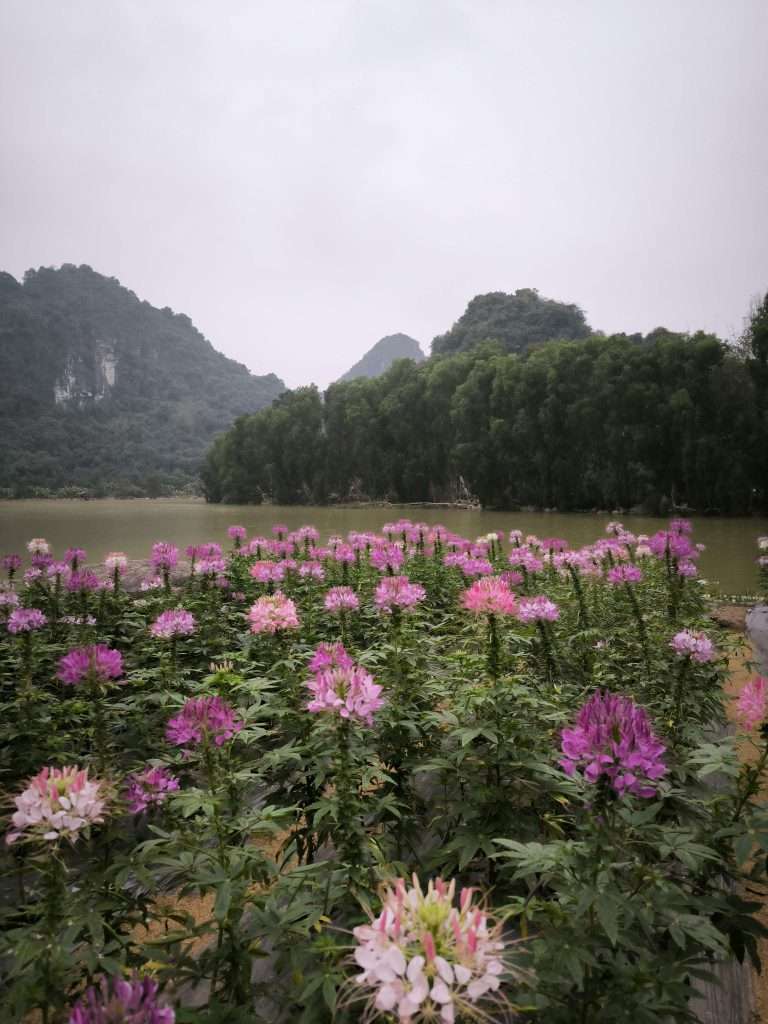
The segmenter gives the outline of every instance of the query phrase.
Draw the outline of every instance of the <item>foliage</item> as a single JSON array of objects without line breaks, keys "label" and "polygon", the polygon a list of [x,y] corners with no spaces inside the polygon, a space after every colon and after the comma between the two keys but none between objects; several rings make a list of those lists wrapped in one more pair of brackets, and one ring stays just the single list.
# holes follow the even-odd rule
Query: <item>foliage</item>
[{"label": "foliage", "polygon": [[503,352],[497,344],[485,344],[454,356],[433,358],[418,367],[407,361],[396,362],[381,378],[333,384],[322,397],[313,389],[298,389],[256,415],[242,418],[210,449],[201,475],[209,501],[310,503],[367,498],[398,501],[457,500],[471,492],[486,506],[509,508],[528,506],[574,510],[626,508],[654,513],[685,505],[704,513],[741,514],[768,511],[768,380],[755,373],[755,357],[732,349],[708,334],[681,335],[659,330],[643,339],[614,336],[545,344],[520,355]]},{"label": "foliage", "polygon": [[[7,558],[0,627],[0,768],[5,793],[14,798],[43,767],[82,766],[100,783],[105,812],[69,829],[74,840],[40,839],[36,826],[14,821],[19,838],[5,849],[0,963],[2,1020],[23,1021],[36,1009],[49,1024],[67,1019],[68,1007],[104,975],[152,975],[180,1021],[324,1023],[396,1018],[364,1004],[369,994],[354,978],[352,930],[379,914],[379,884],[397,914],[401,877],[445,877],[484,892],[505,950],[500,992],[485,1020],[553,1023],[688,1022],[691,986],[719,957],[756,957],[759,925],[751,895],[764,892],[768,818],[758,796],[768,755],[766,730],[751,735],[758,759],[740,770],[732,737],[721,734],[728,644],[707,619],[700,585],[681,567],[697,556],[683,522],[647,541],[622,532],[575,553],[556,540],[489,537],[473,542],[408,521],[320,546],[312,528],[247,542],[237,527],[228,554],[211,545],[191,550],[190,573],[174,588],[167,577],[126,594],[117,554],[96,588],[55,561],[38,538],[31,572]],[[646,795],[615,775],[561,766],[561,735],[598,688],[635,703],[634,729],[654,731],[653,758],[665,761]],[[453,889],[441,884],[408,948],[424,944],[412,976],[440,1002],[453,975],[444,957],[460,953],[480,918],[466,914],[471,896],[461,896],[464,922],[452,933],[444,928]],[[274,632],[249,632],[248,607],[278,587],[298,613]],[[368,696],[348,718],[336,713],[328,691],[355,677]],[[365,928],[366,971],[390,993],[393,975],[372,965],[378,932]],[[353,588],[360,608],[325,610],[324,595],[333,585]],[[383,580],[406,572],[413,586],[385,604],[375,596]],[[674,635],[704,629],[721,645],[716,654],[700,642],[692,657]],[[189,613],[182,632],[151,627],[163,613],[182,608]],[[136,787],[149,779],[168,781],[134,806]],[[176,553],[168,544],[155,546],[155,566],[173,565]],[[94,643],[121,652],[125,676],[116,680],[120,659],[93,652]],[[465,596],[474,572],[498,580]],[[616,753],[624,772],[632,769],[630,740]],[[430,948],[431,936],[443,934],[450,945]],[[320,678],[333,659],[344,669]],[[18,616],[19,604],[46,617]],[[599,740],[585,731],[578,750]]]}]

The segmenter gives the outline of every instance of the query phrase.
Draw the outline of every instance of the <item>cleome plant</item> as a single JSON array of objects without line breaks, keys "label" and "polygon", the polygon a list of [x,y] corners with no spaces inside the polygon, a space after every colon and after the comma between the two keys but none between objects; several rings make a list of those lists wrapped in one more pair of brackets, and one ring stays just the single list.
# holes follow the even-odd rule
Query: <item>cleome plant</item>
[{"label": "cleome plant", "polygon": [[758,963],[759,903],[766,890],[768,814],[759,798],[768,759],[768,679],[754,675],[730,710],[723,685],[735,642],[709,619],[690,523],[678,518],[652,536],[636,536],[615,522],[593,544],[574,550],[561,538],[493,534],[471,541],[438,526],[402,520],[323,541],[315,528],[276,525],[266,538],[232,525],[226,539],[180,550],[162,539],[152,547],[144,581],[131,580],[122,551],[94,567],[80,547],[57,556],[43,537],[3,557],[0,590],[0,763],[3,797],[0,957],[0,1020],[49,1024],[302,1024],[512,1022],[551,1024],[685,1024],[697,987],[730,958]]}]

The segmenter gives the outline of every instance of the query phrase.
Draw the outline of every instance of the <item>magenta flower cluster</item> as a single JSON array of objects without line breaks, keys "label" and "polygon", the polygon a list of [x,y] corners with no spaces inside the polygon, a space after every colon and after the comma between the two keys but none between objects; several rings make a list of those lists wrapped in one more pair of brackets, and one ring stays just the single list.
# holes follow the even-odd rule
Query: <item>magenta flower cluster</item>
[{"label": "magenta flower cluster", "polygon": [[507,582],[498,577],[486,576],[475,580],[469,588],[462,593],[461,602],[464,609],[474,614],[499,615],[515,615],[517,611],[517,601]]},{"label": "magenta flower cluster", "polygon": [[84,682],[102,685],[123,675],[123,658],[120,652],[101,644],[73,649],[59,659],[57,677],[67,685],[77,685]]},{"label": "magenta flower cluster", "polygon": [[653,797],[657,790],[657,783],[668,771],[663,759],[666,748],[654,733],[646,712],[630,698],[597,691],[582,708],[573,727],[564,729],[561,736],[562,758],[559,762],[567,774],[573,776],[579,771],[587,782],[594,784],[602,777],[607,778],[615,791],[620,794],[628,793],[645,798]]},{"label": "magenta flower cluster", "polygon": [[426,593],[424,587],[409,580],[408,575],[386,576],[376,586],[374,597],[374,602],[378,610],[386,614],[391,614],[394,608],[407,611],[425,599]]},{"label": "magenta flower cluster", "polygon": [[642,570],[637,566],[630,563],[617,565],[609,569],[606,575],[607,582],[616,585],[638,583],[642,581],[643,577]]},{"label": "magenta flower cluster", "polygon": [[125,799],[131,814],[138,814],[151,807],[160,805],[165,801],[170,793],[179,789],[179,780],[164,767],[150,767],[139,773],[134,773],[126,777]]},{"label": "magenta flower cluster", "polygon": [[753,730],[765,720],[768,701],[768,678],[758,675],[746,683],[739,695],[737,702],[737,717],[745,729],[749,731]]},{"label": "magenta flower cluster", "polygon": [[325,610],[331,613],[338,614],[348,611],[355,611],[359,609],[360,603],[358,596],[351,587],[345,586],[337,586],[329,589],[326,594],[324,600],[324,606]]},{"label": "magenta flower cluster", "polygon": [[7,622],[7,631],[13,634],[26,633],[35,631],[45,626],[47,622],[47,618],[43,612],[35,608],[15,608],[11,613]]},{"label": "magenta flower cluster", "polygon": [[179,714],[168,721],[165,733],[167,740],[175,745],[187,748],[211,742],[220,747],[243,728],[243,723],[233,708],[220,697],[216,696],[188,699]]}]

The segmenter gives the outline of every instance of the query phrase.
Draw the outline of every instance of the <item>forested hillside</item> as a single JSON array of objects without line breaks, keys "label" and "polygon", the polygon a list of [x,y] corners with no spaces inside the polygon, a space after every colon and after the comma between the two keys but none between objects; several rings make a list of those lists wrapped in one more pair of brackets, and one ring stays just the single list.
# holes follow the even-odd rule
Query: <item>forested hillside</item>
[{"label": "forested hillside", "polygon": [[683,336],[660,329],[647,336],[601,336],[536,345],[523,354],[511,353],[503,342],[485,343],[452,356],[434,357],[420,366],[402,360],[377,380],[333,384],[323,396],[312,387],[284,394],[270,409],[239,420],[209,451],[202,477],[210,501],[321,502],[364,498],[408,501],[453,499],[469,491],[487,506],[533,505],[564,510],[640,506],[653,512],[675,504],[723,514],[750,513],[768,507],[768,380],[765,302],[739,348],[704,333]]},{"label": "forested hillside", "polygon": [[417,363],[423,362],[425,357],[418,342],[409,336],[401,333],[381,338],[354,366],[339,378],[340,382],[351,381],[362,377],[367,378],[374,378],[384,374],[396,360],[405,358],[410,359]]},{"label": "forested hillside", "polygon": [[21,284],[7,273],[0,276],[0,489],[18,495],[69,488],[71,492],[153,495],[195,484],[201,459],[215,434],[228,427],[237,415],[262,409],[285,389],[274,375],[258,377],[215,350],[186,316],[142,302],[114,278],[106,278],[86,266],[67,265],[28,271]]}]

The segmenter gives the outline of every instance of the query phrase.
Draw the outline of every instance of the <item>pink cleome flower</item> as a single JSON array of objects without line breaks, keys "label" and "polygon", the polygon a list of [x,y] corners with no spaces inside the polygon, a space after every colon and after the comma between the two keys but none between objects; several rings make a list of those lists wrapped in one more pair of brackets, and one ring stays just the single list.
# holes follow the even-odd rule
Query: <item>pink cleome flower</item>
[{"label": "pink cleome flower", "polygon": [[148,807],[160,805],[166,800],[170,792],[179,790],[179,783],[177,778],[164,767],[150,767],[139,773],[134,773],[126,777],[125,799],[132,814],[137,814],[145,811]]},{"label": "pink cleome flower", "polygon": [[424,587],[409,580],[408,576],[401,575],[383,578],[377,585],[374,596],[374,602],[378,610],[386,614],[391,614],[393,608],[407,610],[424,600],[426,593]]},{"label": "pink cleome flower", "polygon": [[500,928],[473,899],[473,889],[462,889],[458,907],[454,906],[455,880],[447,884],[441,879],[430,881],[424,893],[415,874],[410,888],[401,877],[383,891],[381,913],[368,924],[356,927],[353,932],[358,944],[353,955],[362,972],[355,978],[358,984],[371,991],[368,1012],[371,1018],[376,1012],[389,1015],[400,1024],[421,1024],[429,1021],[450,1024],[459,1019],[490,1019],[482,1005],[497,999],[505,968]]},{"label": "pink cleome flower", "polygon": [[341,642],[329,644],[323,642],[317,647],[309,664],[309,670],[315,674],[333,668],[351,668],[355,663]]},{"label": "pink cleome flower", "polygon": [[19,796],[15,797],[16,811],[11,818],[13,829],[5,839],[9,845],[24,836],[51,841],[66,838],[74,842],[80,832],[88,829],[91,825],[103,822],[103,814],[106,802],[105,783],[88,778],[88,770],[72,766],[61,768],[45,767],[29,781],[28,787]]},{"label": "pink cleome flower", "polygon": [[638,583],[642,581],[643,577],[642,570],[635,565],[631,564],[620,564],[609,569],[606,575],[608,582],[614,585],[620,585],[626,583]]},{"label": "pink cleome flower", "polygon": [[250,576],[258,582],[265,582],[283,581],[285,574],[285,566],[281,563],[268,560],[260,560],[253,563],[250,567],[249,572]]},{"label": "pink cleome flower", "polygon": [[354,611],[359,609],[360,602],[358,597],[352,588],[345,586],[337,586],[329,589],[324,598],[324,606],[326,611],[333,613],[339,613],[347,611]]},{"label": "pink cleome flower", "polygon": [[369,726],[373,725],[373,714],[384,706],[385,701],[381,696],[382,687],[374,682],[373,677],[360,666],[330,668],[320,672],[305,683],[313,697],[306,708],[311,712],[333,712],[345,719],[355,719]]},{"label": "pink cleome flower", "polygon": [[129,981],[117,975],[109,979],[102,977],[99,987],[90,987],[72,1010],[68,1024],[150,1024],[175,1024],[175,1014],[173,1009],[158,1003],[158,985],[153,979],[134,974]]},{"label": "pink cleome flower", "polygon": [[714,660],[716,656],[716,651],[711,639],[701,632],[686,629],[677,633],[670,641],[670,645],[678,656],[687,656],[698,663],[705,663]]},{"label": "pink cleome flower", "polygon": [[188,699],[179,714],[168,721],[165,734],[168,741],[176,745],[185,747],[203,744],[207,740],[213,741],[216,746],[221,746],[243,728],[243,724],[232,707],[219,696]]},{"label": "pink cleome flower", "polygon": [[298,568],[299,576],[303,578],[309,578],[316,579],[321,581],[325,579],[325,570],[321,562],[313,560],[309,560],[300,563]]},{"label": "pink cleome flower", "polygon": [[233,525],[227,528],[227,533],[230,539],[240,541],[244,540],[247,535],[247,531],[245,527],[238,525]]},{"label": "pink cleome flower", "polygon": [[106,684],[109,680],[121,678],[123,672],[123,661],[121,653],[102,644],[73,649],[59,659],[57,674],[58,678],[67,685],[76,685],[83,682]]},{"label": "pink cleome flower", "polygon": [[574,727],[562,730],[562,757],[560,764],[569,776],[581,770],[586,781],[595,784],[601,776],[607,777],[615,791],[647,798],[655,796],[657,783],[668,771],[662,758],[666,748],[655,735],[645,710],[634,703],[630,698],[597,691],[581,709]]},{"label": "pink cleome flower", "polygon": [[742,689],[737,702],[737,716],[747,731],[751,731],[761,724],[765,717],[768,700],[768,678],[758,675],[747,683]]},{"label": "pink cleome flower", "polygon": [[544,595],[530,598],[521,598],[516,614],[517,618],[524,623],[528,623],[540,621],[556,621],[560,615],[559,607]]},{"label": "pink cleome flower", "polygon": [[10,575],[14,574],[22,565],[22,558],[17,554],[8,554],[3,556],[1,562],[3,569]]},{"label": "pink cleome flower", "polygon": [[51,545],[43,538],[34,538],[26,544],[29,553],[33,555],[49,555],[51,551]]},{"label": "pink cleome flower", "polygon": [[280,591],[276,593],[258,598],[249,610],[250,628],[251,632],[255,634],[263,633],[274,634],[281,630],[294,629],[299,628],[299,622],[296,605]]},{"label": "pink cleome flower", "polygon": [[34,608],[16,608],[11,613],[7,622],[7,628],[8,632],[15,634],[32,632],[42,628],[47,622],[47,618],[41,610]]},{"label": "pink cleome flower", "polygon": [[179,553],[178,548],[172,544],[163,541],[159,541],[152,544],[151,563],[156,570],[169,571],[177,565]]},{"label": "pink cleome flower", "polygon": [[127,567],[128,563],[127,556],[121,552],[111,552],[105,557],[104,564],[106,569],[112,572],[116,572],[123,573]]},{"label": "pink cleome flower", "polygon": [[461,596],[462,607],[474,614],[487,614],[510,615],[515,614],[517,607],[517,602],[506,581],[497,577],[482,577],[474,582]]},{"label": "pink cleome flower", "polygon": [[193,614],[183,609],[179,608],[165,611],[159,615],[150,627],[151,634],[156,638],[169,639],[193,634],[196,629],[196,621]]}]

